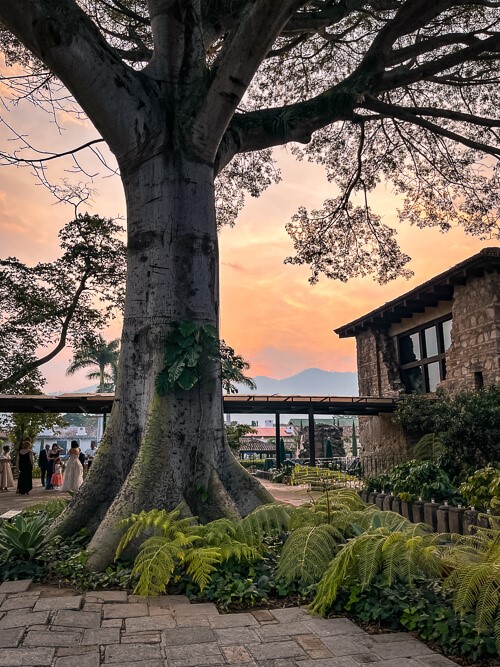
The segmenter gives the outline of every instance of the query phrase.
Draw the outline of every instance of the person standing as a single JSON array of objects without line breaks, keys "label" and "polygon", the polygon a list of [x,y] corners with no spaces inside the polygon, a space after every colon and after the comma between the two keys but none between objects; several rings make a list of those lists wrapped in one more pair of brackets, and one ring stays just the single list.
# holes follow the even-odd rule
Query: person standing
[{"label": "person standing", "polygon": [[69,452],[68,460],[65,468],[62,487],[62,491],[70,491],[76,493],[79,489],[83,482],[83,466],[79,459],[80,451],[79,445],[77,441],[71,441],[71,446]]},{"label": "person standing", "polygon": [[85,452],[85,455],[88,469],[89,471],[94,460],[97,453],[97,445],[95,441],[91,441],[90,446]]},{"label": "person standing", "polygon": [[46,474],[45,489],[48,490],[53,490],[53,485],[51,481],[52,476],[54,473],[54,465],[55,461],[59,456],[60,450],[58,445],[55,442],[48,453],[48,458]]},{"label": "person standing", "polygon": [[0,492],[8,491],[8,489],[14,487],[14,480],[11,467],[10,445],[4,445],[2,454],[0,456]]},{"label": "person standing", "polygon": [[41,485],[45,486],[46,477],[48,464],[48,456],[50,448],[50,444],[46,444],[44,448],[40,447],[40,452],[38,458],[38,465],[40,469],[41,473]]},{"label": "person standing", "polygon": [[22,495],[26,495],[29,494],[33,487],[32,478],[33,465],[34,461],[31,442],[27,440],[23,442],[23,446],[19,451],[16,462],[19,473],[17,488],[17,492]]}]

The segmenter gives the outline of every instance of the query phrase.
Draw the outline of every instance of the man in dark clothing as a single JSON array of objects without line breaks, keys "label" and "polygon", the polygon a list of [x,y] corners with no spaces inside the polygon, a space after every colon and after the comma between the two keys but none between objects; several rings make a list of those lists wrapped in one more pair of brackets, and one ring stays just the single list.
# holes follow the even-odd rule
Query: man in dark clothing
[{"label": "man in dark clothing", "polygon": [[44,448],[41,447],[40,452],[38,458],[38,465],[40,469],[41,473],[41,486],[45,486],[46,477],[48,464],[48,453],[50,448],[50,444],[46,444]]}]

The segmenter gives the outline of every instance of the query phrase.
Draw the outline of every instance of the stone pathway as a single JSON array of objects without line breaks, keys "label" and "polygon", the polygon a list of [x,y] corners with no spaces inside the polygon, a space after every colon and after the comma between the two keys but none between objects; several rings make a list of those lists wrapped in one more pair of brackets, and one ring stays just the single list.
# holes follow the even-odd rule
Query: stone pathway
[{"label": "stone pathway", "polygon": [[381,667],[453,667],[455,663],[433,652],[424,644],[403,633],[370,636],[346,618],[326,620],[309,616],[302,609],[292,608],[221,615],[212,603],[192,604],[183,596],[166,596],[144,599],[119,591],[92,592],[82,596],[66,589],[38,588],[29,581],[4,582],[0,587],[0,667],[192,667],[240,665],[244,667],[354,667],[374,663]]}]

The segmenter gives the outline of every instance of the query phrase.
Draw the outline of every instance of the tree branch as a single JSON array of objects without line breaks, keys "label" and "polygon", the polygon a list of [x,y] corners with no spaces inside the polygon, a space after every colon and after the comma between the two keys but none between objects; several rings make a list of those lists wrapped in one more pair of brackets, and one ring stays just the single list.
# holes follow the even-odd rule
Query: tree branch
[{"label": "tree branch", "polygon": [[89,273],[84,273],[69,307],[61,329],[61,334],[57,344],[50,353],[26,365],[6,378],[3,378],[0,382],[0,392],[1,392],[33,371],[52,360],[65,346],[70,325],[81,295],[84,291],[86,287],[86,282],[89,276]]},{"label": "tree branch", "polygon": [[304,4],[304,0],[256,0],[247,6],[239,25],[227,39],[212,70],[211,82],[196,108],[190,128],[192,146],[197,154],[208,163],[213,163],[221,140],[241,99],[258,68],[286,23],[297,9]]},{"label": "tree branch", "polygon": [[[363,103],[363,107],[383,114],[387,117],[399,119],[424,128],[437,135],[445,137],[468,147],[496,157],[500,159],[500,147],[493,146],[472,140],[462,135],[439,126],[418,116],[408,108],[401,107],[383,102],[374,98],[369,98]],[[500,121],[493,121],[494,124],[488,124],[489,127],[495,127],[500,126]],[[458,114],[461,116],[468,116],[468,114]]]},{"label": "tree branch", "polygon": [[81,10],[73,0],[36,0],[3,0],[0,4],[0,21],[63,82],[116,154],[130,150],[137,141],[132,120],[137,114],[138,104],[148,108],[151,103],[144,85],[139,85],[138,74],[124,63],[107,43],[87,14]]}]

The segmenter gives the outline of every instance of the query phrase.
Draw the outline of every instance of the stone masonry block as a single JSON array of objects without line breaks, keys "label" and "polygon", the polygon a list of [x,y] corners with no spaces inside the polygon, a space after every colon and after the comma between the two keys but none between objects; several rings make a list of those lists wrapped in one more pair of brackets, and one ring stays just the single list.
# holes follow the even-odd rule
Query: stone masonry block
[{"label": "stone masonry block", "polygon": [[0,651],[0,667],[24,667],[28,665],[35,665],[38,667],[50,666],[54,657],[55,649],[43,647],[40,648],[6,649]]},{"label": "stone masonry block", "polygon": [[86,629],[83,634],[82,645],[89,645],[93,646],[118,644],[120,641],[120,628],[93,628],[91,629]]},{"label": "stone masonry block", "polygon": [[266,660],[282,658],[307,657],[307,655],[297,643],[293,641],[283,641],[279,642],[270,642],[262,644],[255,644],[247,645],[246,647],[256,660]]},{"label": "stone masonry block", "polygon": [[23,643],[24,646],[41,646],[48,647],[52,646],[56,647],[61,646],[71,646],[79,644],[81,639],[81,632],[56,632],[46,631],[42,632],[36,631],[29,631],[26,636]]},{"label": "stone masonry block", "polygon": [[154,631],[158,631],[176,628],[176,622],[172,616],[157,616],[155,617],[145,617],[129,618],[125,619],[126,632]]},{"label": "stone masonry block", "polygon": [[107,604],[103,609],[104,619],[114,618],[128,618],[148,616],[148,606],[144,603],[129,603],[117,604],[111,603],[113,604]]},{"label": "stone masonry block", "polygon": [[6,630],[2,630],[0,633],[0,649],[9,648],[13,648],[17,647],[24,633],[24,628],[20,627],[21,628],[14,628]]},{"label": "stone masonry block", "polygon": [[93,651],[92,653],[88,653],[81,655],[73,655],[56,658],[55,667],[99,667],[100,661],[99,651]]},{"label": "stone masonry block", "polygon": [[101,617],[100,613],[96,612],[70,611],[66,610],[60,610],[55,614],[54,625],[64,625],[79,628],[100,628]]},{"label": "stone masonry block", "polygon": [[200,644],[212,642],[215,642],[217,638],[212,629],[203,627],[196,628],[180,628],[173,630],[166,630],[163,634],[164,638],[163,642],[165,646],[188,646],[192,644]]},{"label": "stone masonry block", "polygon": [[38,625],[45,625],[49,618],[49,611],[39,612],[27,612],[24,610],[16,610],[7,613],[0,621],[0,630],[12,628],[23,627]]},{"label": "stone masonry block", "polygon": [[220,649],[216,643],[203,643],[201,644],[194,644],[187,646],[170,646],[165,649],[165,654],[167,658],[167,663],[169,667],[193,667],[213,665],[224,665],[224,658]]},{"label": "stone masonry block", "polygon": [[82,604],[82,596],[66,596],[64,597],[54,597],[40,598],[36,603],[34,607],[34,612],[45,611],[68,610],[79,610]]},{"label": "stone masonry block", "polygon": [[145,660],[153,660],[161,658],[160,645],[144,644],[129,644],[119,645],[108,645],[105,650],[105,663],[120,663],[133,661],[134,662],[142,662]]},{"label": "stone masonry block", "polygon": [[31,585],[32,580],[28,579],[27,580],[9,581],[3,582],[0,586],[0,594],[22,593],[28,591]]},{"label": "stone masonry block", "polygon": [[247,627],[241,627],[236,630],[233,628],[216,629],[215,632],[219,645],[246,644],[255,643],[259,641],[259,638],[254,629]]},{"label": "stone masonry block", "polygon": [[258,626],[258,622],[252,614],[248,613],[238,613],[236,614],[228,614],[208,617],[210,624],[213,628],[231,628],[249,626]]}]

